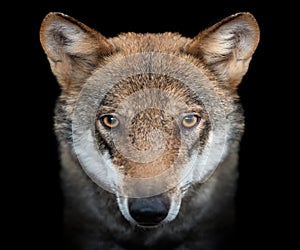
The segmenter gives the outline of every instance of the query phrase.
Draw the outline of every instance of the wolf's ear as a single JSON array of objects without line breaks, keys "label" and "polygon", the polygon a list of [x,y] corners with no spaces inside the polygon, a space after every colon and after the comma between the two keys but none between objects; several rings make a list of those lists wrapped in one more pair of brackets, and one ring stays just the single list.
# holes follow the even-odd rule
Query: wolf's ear
[{"label": "wolf's ear", "polygon": [[258,45],[260,33],[258,24],[252,14],[246,12],[242,12],[228,17],[218,22],[214,25],[198,34],[188,45],[186,49],[186,52],[204,61],[205,64],[209,67],[222,79],[230,84],[230,87],[237,88],[243,77],[247,71],[252,56]]},{"label": "wolf's ear", "polygon": [[99,33],[73,18],[64,14],[55,12],[50,12],[44,19],[41,25],[40,34],[40,41],[50,63],[52,71],[57,78],[62,88],[65,89],[72,84],[80,84],[91,72],[101,60],[103,58],[113,52],[113,46]]}]

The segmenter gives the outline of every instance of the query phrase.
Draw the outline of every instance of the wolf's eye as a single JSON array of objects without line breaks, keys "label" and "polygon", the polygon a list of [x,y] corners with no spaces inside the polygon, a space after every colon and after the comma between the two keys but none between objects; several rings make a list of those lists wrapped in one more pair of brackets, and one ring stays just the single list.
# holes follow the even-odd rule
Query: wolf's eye
[{"label": "wolf's eye", "polygon": [[106,115],[102,117],[101,116],[100,120],[102,124],[105,128],[111,129],[115,128],[119,125],[119,121],[115,116],[111,115]]},{"label": "wolf's eye", "polygon": [[191,128],[195,126],[199,123],[200,119],[200,117],[196,115],[189,115],[185,116],[182,120],[182,125],[186,128]]}]

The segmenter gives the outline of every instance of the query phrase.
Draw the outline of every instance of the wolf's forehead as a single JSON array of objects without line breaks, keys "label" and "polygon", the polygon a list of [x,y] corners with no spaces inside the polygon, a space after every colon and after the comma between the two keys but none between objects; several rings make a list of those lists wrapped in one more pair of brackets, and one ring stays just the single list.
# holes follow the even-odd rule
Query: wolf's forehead
[{"label": "wolf's forehead", "polygon": [[150,108],[154,108],[164,110],[166,109],[180,112],[182,110],[186,110],[190,106],[197,105],[201,105],[199,98],[191,89],[180,81],[169,76],[150,74],[143,74],[129,77],[116,84],[107,92],[100,105],[105,109],[109,108],[116,109],[124,109],[125,112],[134,109],[137,111],[141,111]]},{"label": "wolf's forehead", "polygon": [[155,34],[151,33],[142,34],[130,32],[132,33],[122,34],[116,37],[108,39],[118,50],[125,54],[139,53],[146,51],[154,51],[170,53],[179,53],[180,49],[184,48],[192,39],[184,37],[179,34],[173,33],[168,32]]}]

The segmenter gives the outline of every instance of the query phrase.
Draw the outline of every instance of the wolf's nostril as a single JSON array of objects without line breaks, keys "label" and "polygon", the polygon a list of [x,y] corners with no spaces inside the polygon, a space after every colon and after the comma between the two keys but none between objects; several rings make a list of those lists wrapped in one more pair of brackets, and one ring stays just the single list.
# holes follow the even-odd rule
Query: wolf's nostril
[{"label": "wolf's nostril", "polygon": [[139,224],[145,226],[151,226],[159,224],[159,223],[165,219],[168,214],[169,208],[170,207],[169,203],[163,196],[159,195],[160,196],[155,196],[147,198],[139,198],[129,199],[128,202],[128,206],[131,217]]}]

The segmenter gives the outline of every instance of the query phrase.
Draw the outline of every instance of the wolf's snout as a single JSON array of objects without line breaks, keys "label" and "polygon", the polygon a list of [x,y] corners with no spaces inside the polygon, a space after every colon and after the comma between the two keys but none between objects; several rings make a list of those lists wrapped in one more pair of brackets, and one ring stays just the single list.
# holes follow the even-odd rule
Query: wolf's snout
[{"label": "wolf's snout", "polygon": [[157,225],[161,222],[167,217],[169,210],[170,206],[170,202],[168,198],[162,195],[157,195],[159,196],[155,196],[146,198],[132,198],[128,200],[128,204],[129,212],[131,216],[139,225],[144,226],[153,226]]}]

